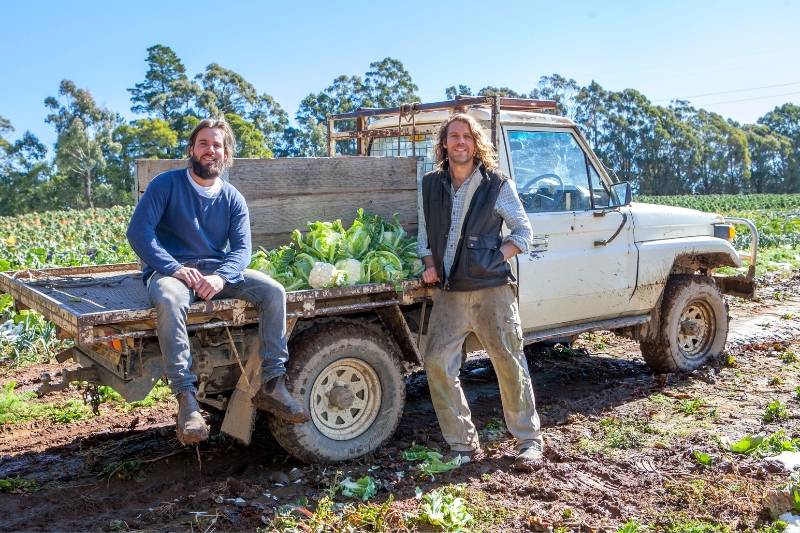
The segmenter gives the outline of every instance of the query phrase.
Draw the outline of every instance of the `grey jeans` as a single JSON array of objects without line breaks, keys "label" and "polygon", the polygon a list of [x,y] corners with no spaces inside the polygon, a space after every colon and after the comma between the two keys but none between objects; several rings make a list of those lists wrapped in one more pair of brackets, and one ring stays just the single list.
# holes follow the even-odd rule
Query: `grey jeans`
[{"label": "grey jeans", "polygon": [[487,352],[497,375],[506,426],[517,441],[517,448],[521,450],[535,443],[543,444],[530,376],[523,350],[523,341],[518,307],[512,286],[503,286],[465,292],[437,290],[433,296],[433,307],[429,325],[424,359],[424,363],[433,405],[445,440],[454,451],[469,451],[478,449],[480,445],[476,429],[471,419],[471,413],[459,379],[459,373],[462,360],[462,346],[469,333],[475,334]]},{"label": "grey jeans", "polygon": [[[157,311],[157,330],[159,343],[164,361],[165,371],[173,394],[195,389],[196,377],[191,371],[192,361],[189,338],[186,326],[186,320],[189,306],[198,299],[194,291],[177,278],[155,273],[148,280],[147,287],[150,301]],[[286,297],[284,287],[265,274],[252,270],[244,270],[244,281],[234,284],[226,284],[214,299],[235,298],[245,300],[253,304],[259,312],[260,355],[262,360],[262,383],[284,374],[288,355],[286,332]]]}]

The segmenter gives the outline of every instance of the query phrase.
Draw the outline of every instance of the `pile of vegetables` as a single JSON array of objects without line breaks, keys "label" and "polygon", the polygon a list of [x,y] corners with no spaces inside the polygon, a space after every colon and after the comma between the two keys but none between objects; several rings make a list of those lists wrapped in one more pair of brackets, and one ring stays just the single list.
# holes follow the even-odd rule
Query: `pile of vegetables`
[{"label": "pile of vegetables", "polygon": [[260,250],[254,253],[249,267],[263,272],[282,284],[287,291],[315,288],[326,288],[348,286],[366,283],[390,283],[418,277],[424,268],[416,253],[416,240],[403,229],[396,214],[390,222],[374,214],[365,213],[363,209],[358,209],[357,217],[349,228],[344,228],[342,221],[308,223],[308,232],[303,234],[298,230],[293,230],[291,243],[272,250]]}]

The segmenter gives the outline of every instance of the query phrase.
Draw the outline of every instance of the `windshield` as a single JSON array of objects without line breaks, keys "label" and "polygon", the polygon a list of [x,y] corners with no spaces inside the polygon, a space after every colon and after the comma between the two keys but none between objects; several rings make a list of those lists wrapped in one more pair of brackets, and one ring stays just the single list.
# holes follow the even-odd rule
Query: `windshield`
[{"label": "windshield", "polygon": [[519,130],[509,132],[508,136],[514,180],[524,205],[528,213],[584,210],[609,207],[615,200],[573,135],[568,132]]}]

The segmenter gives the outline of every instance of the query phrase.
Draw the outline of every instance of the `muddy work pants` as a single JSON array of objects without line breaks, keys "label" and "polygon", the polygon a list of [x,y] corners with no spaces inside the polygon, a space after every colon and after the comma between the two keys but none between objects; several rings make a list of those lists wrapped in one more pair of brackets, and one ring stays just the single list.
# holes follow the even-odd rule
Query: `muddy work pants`
[{"label": "muddy work pants", "polygon": [[[150,301],[157,311],[157,325],[158,339],[164,360],[166,375],[173,393],[178,394],[187,390],[195,391],[196,376],[191,372],[192,360],[186,322],[189,306],[199,299],[194,291],[177,278],[155,273],[149,278],[147,285]],[[259,312],[260,355],[262,362],[262,383],[284,374],[288,356],[285,322],[286,297],[284,287],[267,275],[255,270],[243,270],[244,280],[235,284],[225,284],[223,288],[213,299],[235,298],[245,300],[253,304]]]},{"label": "muddy work pants", "polygon": [[436,291],[433,297],[433,307],[427,334],[424,363],[432,400],[444,438],[453,451],[468,451],[479,449],[479,438],[459,378],[459,373],[462,361],[462,346],[468,334],[474,333],[485,349],[496,372],[506,424],[509,431],[517,440],[517,449],[522,450],[535,443],[543,444],[530,376],[523,350],[522,334],[518,307],[513,289],[510,285],[465,292]]}]

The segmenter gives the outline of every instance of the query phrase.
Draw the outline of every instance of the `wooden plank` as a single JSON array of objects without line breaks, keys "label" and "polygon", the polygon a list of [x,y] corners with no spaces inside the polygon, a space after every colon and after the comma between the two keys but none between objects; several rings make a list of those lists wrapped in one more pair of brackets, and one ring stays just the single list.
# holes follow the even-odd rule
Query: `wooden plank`
[{"label": "wooden plank", "polygon": [[[308,221],[341,219],[346,226],[354,220],[359,207],[388,219],[397,212],[402,224],[410,231],[416,231],[417,219],[417,163],[413,157],[336,157],[325,158],[236,159],[229,173],[230,182],[243,194],[250,210],[252,242],[254,247],[272,248],[289,242],[292,229],[305,230]],[[137,173],[140,195],[154,175],[168,170],[185,166],[185,160],[138,160]]]},{"label": "wooden plank", "polygon": [[308,221],[323,220],[329,221],[341,219],[346,228],[356,218],[358,206],[389,220],[396,212],[401,222],[408,230],[415,231],[417,222],[416,191],[387,191],[382,193],[360,194],[352,192],[299,196],[288,198],[273,198],[249,202],[253,246],[263,246],[268,248],[288,243],[294,228],[305,230]]},{"label": "wooden plank", "polygon": [[[229,180],[243,195],[248,202],[259,199],[307,194],[354,192],[358,193],[399,190],[416,191],[416,160],[410,157],[357,157],[313,158],[246,159],[236,159],[227,176]],[[137,160],[137,177],[140,196],[152,178],[163,172],[187,166],[185,160]]]}]

